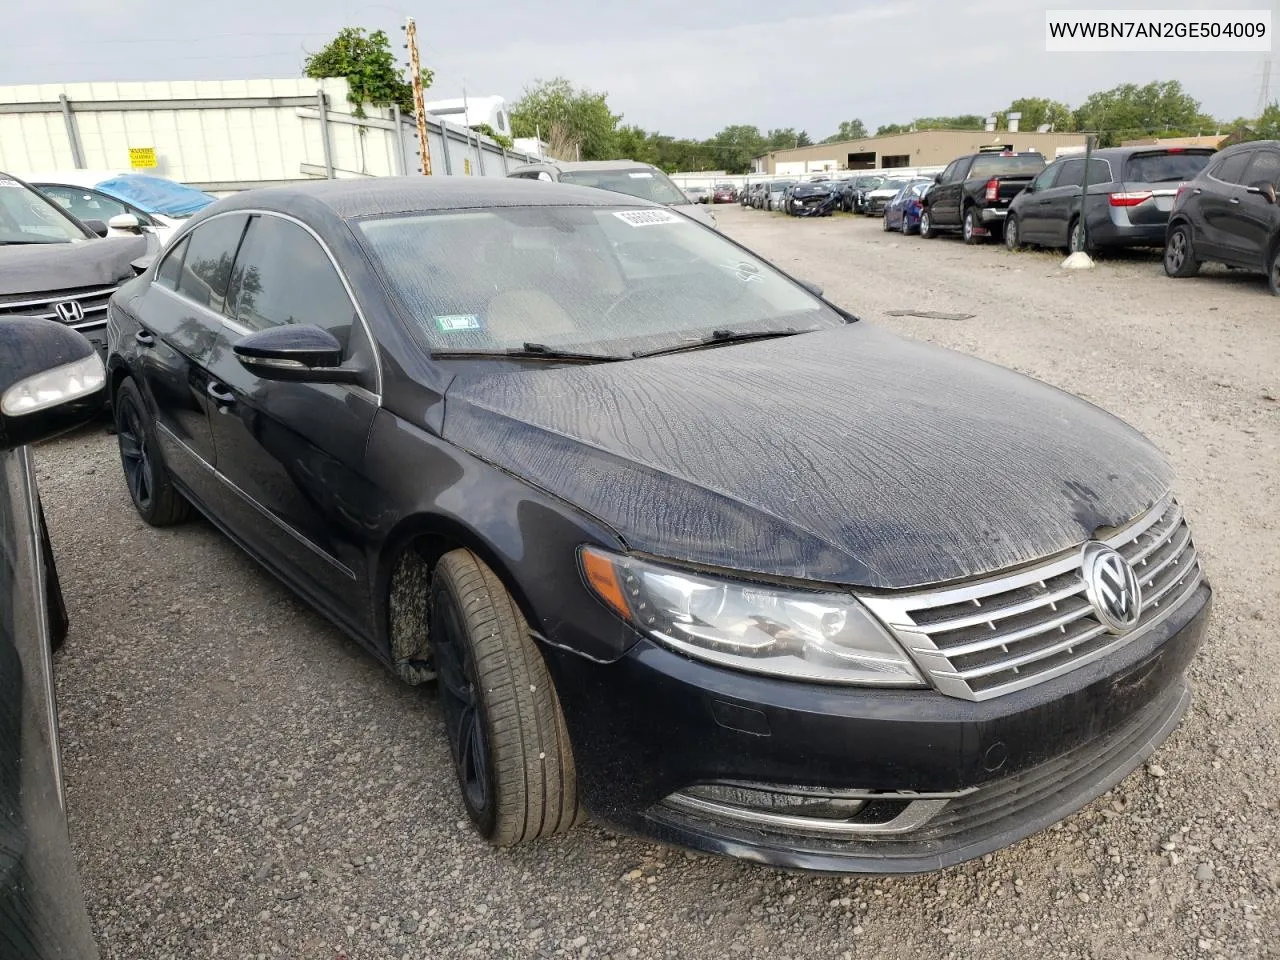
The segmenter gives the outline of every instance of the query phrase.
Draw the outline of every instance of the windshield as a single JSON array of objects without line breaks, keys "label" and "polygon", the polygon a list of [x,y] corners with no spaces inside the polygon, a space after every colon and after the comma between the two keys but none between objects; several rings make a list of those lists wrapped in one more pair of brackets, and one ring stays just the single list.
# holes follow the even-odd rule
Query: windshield
[{"label": "windshield", "polygon": [[1129,159],[1123,177],[1128,181],[1151,183],[1190,180],[1195,178],[1207,164],[1213,152],[1156,152],[1132,155]]},{"label": "windshield", "polygon": [[668,205],[686,203],[686,198],[664,174],[655,170],[636,168],[637,169],[567,171],[560,174],[561,182],[594,187]]},{"label": "windshield", "polygon": [[855,185],[859,188],[874,188],[882,184],[883,178],[877,177],[860,177],[855,181]]},{"label": "windshield", "polygon": [[14,179],[0,174],[0,244],[66,243],[88,239],[85,232],[47,199]]},{"label": "windshield", "polygon": [[995,154],[978,156],[974,161],[968,175],[969,179],[999,177],[1034,176],[1044,169],[1046,163],[1044,157],[1038,154],[1028,154],[1007,156]]},{"label": "windshield", "polygon": [[695,342],[717,332],[805,331],[844,324],[844,318],[816,297],[710,229],[668,210],[541,206],[424,213],[360,221],[360,232],[417,339],[427,350],[499,352],[532,343],[559,350],[623,356]]},{"label": "windshield", "polygon": [[776,181],[770,184],[769,188],[771,192],[783,192],[788,187],[792,185],[795,181]]},{"label": "windshield", "polygon": [[875,189],[880,190],[891,190],[898,191],[907,185],[909,181],[903,180],[889,180],[884,182]]}]

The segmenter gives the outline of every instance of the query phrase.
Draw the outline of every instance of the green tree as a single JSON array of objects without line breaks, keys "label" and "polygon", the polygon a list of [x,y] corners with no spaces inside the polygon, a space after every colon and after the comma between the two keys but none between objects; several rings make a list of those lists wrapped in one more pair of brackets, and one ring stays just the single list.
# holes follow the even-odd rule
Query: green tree
[{"label": "green tree", "polygon": [[617,126],[622,117],[609,110],[606,93],[575,87],[564,77],[548,80],[536,80],[511,107],[510,112],[513,134],[519,137],[530,137],[540,133],[552,146],[553,151],[576,154],[580,150],[582,160],[610,159],[614,157]]},{"label": "green tree", "polygon": [[1184,91],[1178,81],[1151,82],[1142,86],[1130,83],[1092,94],[1075,112],[1076,129],[1098,133],[1100,146],[1111,146],[1129,137],[1190,135],[1215,129],[1217,125],[1213,119],[1201,112],[1200,103]]},{"label": "green tree", "polygon": [[821,143],[831,143],[850,140],[862,139],[868,136],[864,123],[858,119],[847,121],[841,121],[837,132],[824,139]]},{"label": "green tree", "polygon": [[812,145],[812,141],[805,130],[798,131],[793,128],[770,129],[765,136],[765,150],[780,150]]},{"label": "green tree", "polygon": [[907,124],[893,124],[883,125],[877,128],[876,136],[922,130],[982,130],[986,119],[978,115],[956,115],[958,116],[919,117]]},{"label": "green tree", "polygon": [[509,151],[514,148],[514,143],[512,138],[497,132],[489,123],[480,123],[471,125],[471,129],[493,140]]},{"label": "green tree", "polygon": [[749,172],[751,159],[766,152],[768,143],[757,127],[750,125],[731,125],[723,129],[703,144],[716,159],[715,166],[729,173],[739,174]]},{"label": "green tree", "polygon": [[1021,112],[1020,130],[1033,132],[1042,125],[1050,124],[1055,132],[1069,132],[1075,130],[1075,117],[1069,105],[1047,98],[1029,97],[1014,99],[1006,111],[999,112],[998,117],[1001,127],[1006,127],[1008,113]]},{"label": "green tree", "polygon": [[[312,79],[344,77],[348,82],[348,97],[356,117],[365,117],[365,104],[381,107],[396,104],[403,111],[412,114],[414,105],[411,84],[397,65],[386,32],[379,30],[367,34],[364,28],[346,27],[320,51],[307,57],[304,64],[304,74]],[[433,79],[433,71],[422,69],[423,88],[429,87]]]}]

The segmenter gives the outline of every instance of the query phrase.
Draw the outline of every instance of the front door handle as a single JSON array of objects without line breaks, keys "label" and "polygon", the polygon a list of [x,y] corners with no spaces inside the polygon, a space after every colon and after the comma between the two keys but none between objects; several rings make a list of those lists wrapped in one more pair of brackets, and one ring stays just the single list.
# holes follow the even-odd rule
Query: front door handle
[{"label": "front door handle", "polygon": [[1048,205],[1052,202],[1048,199],[1042,199],[1038,201],[1040,205]]},{"label": "front door handle", "polygon": [[135,335],[135,341],[139,346],[147,348],[154,346],[155,342],[154,336],[146,330],[139,330]]},{"label": "front door handle", "polygon": [[207,386],[206,391],[208,396],[212,399],[221,407],[226,407],[234,404],[236,399],[234,393],[224,385],[216,381],[211,381]]},{"label": "front door handle", "polygon": [[1241,201],[1238,197],[1233,197],[1229,199],[1229,203],[1235,205],[1239,205]]}]

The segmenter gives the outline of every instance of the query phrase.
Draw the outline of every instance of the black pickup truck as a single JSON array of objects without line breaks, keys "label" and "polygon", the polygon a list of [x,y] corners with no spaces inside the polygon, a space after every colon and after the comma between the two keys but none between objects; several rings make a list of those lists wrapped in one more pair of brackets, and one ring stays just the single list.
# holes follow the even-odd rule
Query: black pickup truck
[{"label": "black pickup truck", "polygon": [[1001,236],[1009,204],[1046,166],[1045,156],[1036,152],[983,152],[958,158],[935,178],[935,183],[924,196],[921,218],[921,237],[930,238],[945,230],[960,230],[966,243],[976,243],[992,235]]}]

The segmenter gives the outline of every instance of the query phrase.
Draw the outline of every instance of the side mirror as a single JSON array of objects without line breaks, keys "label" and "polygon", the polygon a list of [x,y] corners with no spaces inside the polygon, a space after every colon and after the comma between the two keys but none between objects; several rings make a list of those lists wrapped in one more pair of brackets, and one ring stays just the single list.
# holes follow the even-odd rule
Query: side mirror
[{"label": "side mirror", "polygon": [[942,184],[942,175],[943,174],[939,173],[934,176],[933,181],[936,184]]},{"label": "side mirror", "polygon": [[89,219],[82,221],[87,228],[98,237],[106,237],[108,233],[108,225],[100,219]]},{"label": "side mirror", "polygon": [[142,225],[138,218],[134,214],[124,213],[112,217],[106,222],[109,229],[132,231],[133,232],[140,232]]},{"label": "side mirror", "polygon": [[130,262],[130,266],[139,277],[152,265],[159,253],[150,252]]},{"label": "side mirror", "polygon": [[92,344],[77,331],[51,320],[14,317],[0,323],[0,355],[5,358],[0,367],[0,449],[9,449],[49,438],[78,426],[100,413],[106,404],[106,377],[102,361]]},{"label": "side mirror", "polygon": [[1261,195],[1267,202],[1273,205],[1277,203],[1277,194],[1275,185],[1265,181],[1259,181],[1250,185],[1246,188],[1249,193]]},{"label": "side mirror", "polygon": [[291,325],[272,328],[252,334],[242,339],[233,346],[234,355],[244,367],[259,377],[269,380],[317,383],[359,383],[362,378],[360,370],[342,366],[342,345],[330,332],[313,325]]}]

